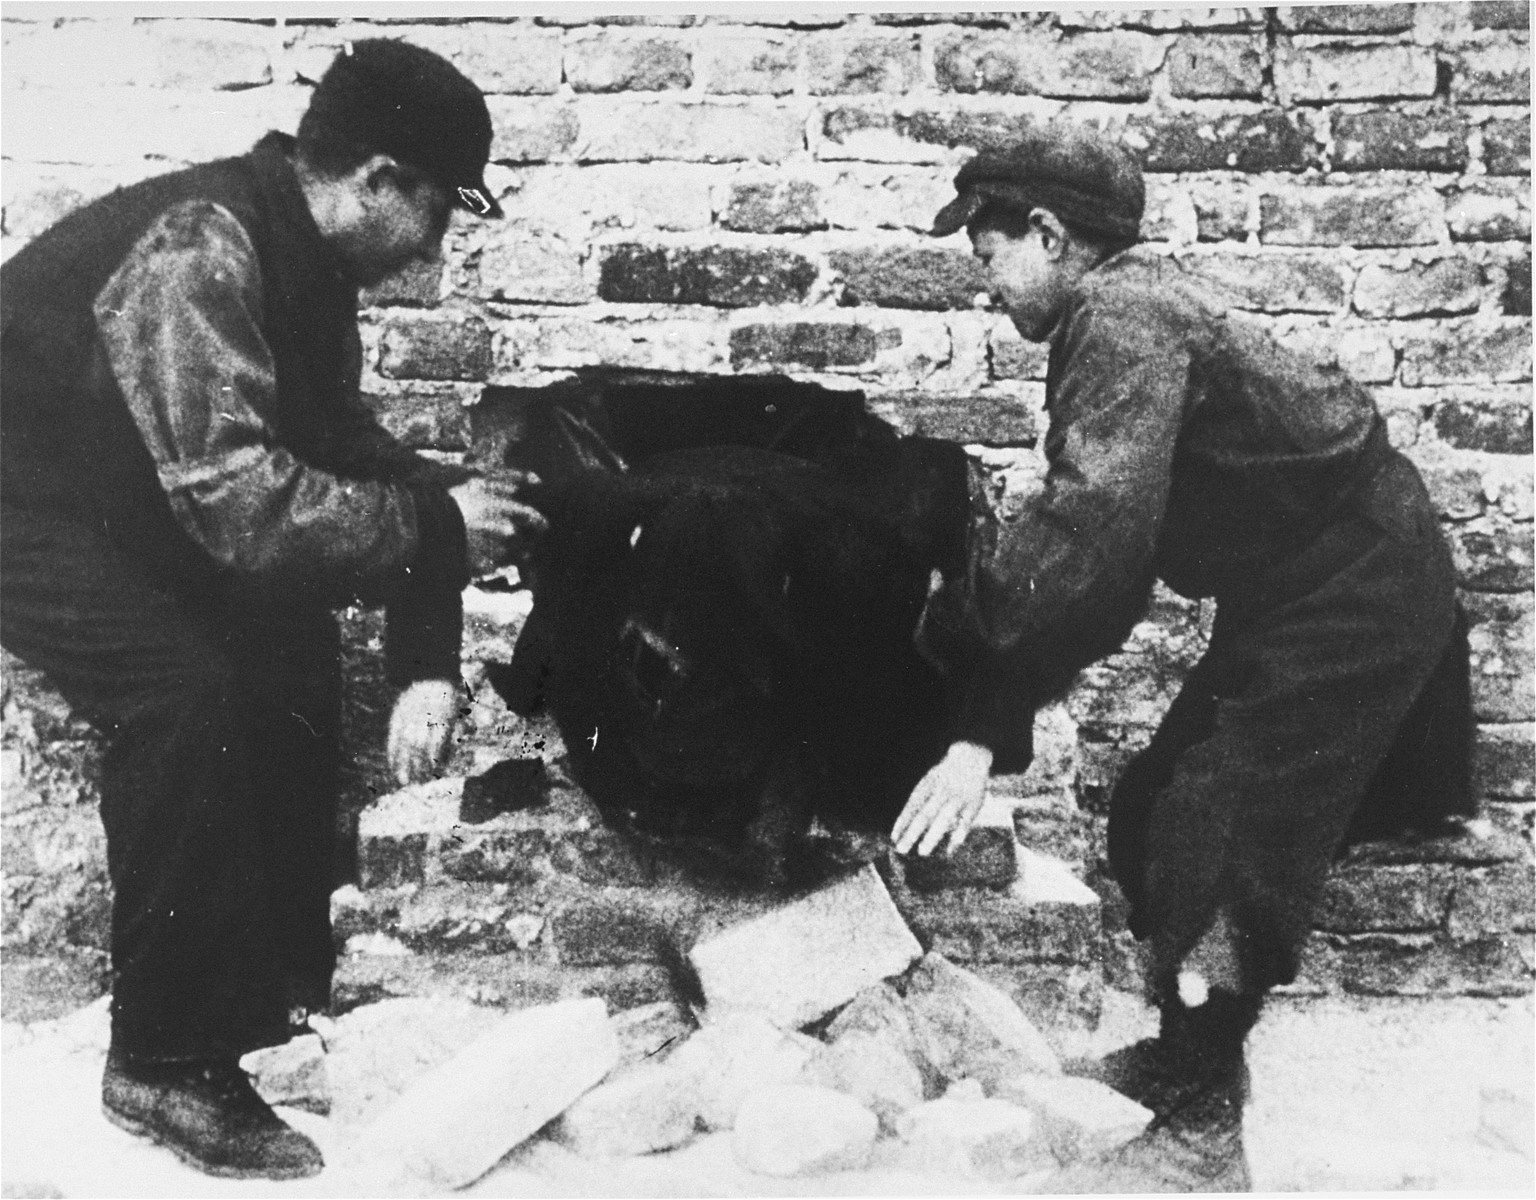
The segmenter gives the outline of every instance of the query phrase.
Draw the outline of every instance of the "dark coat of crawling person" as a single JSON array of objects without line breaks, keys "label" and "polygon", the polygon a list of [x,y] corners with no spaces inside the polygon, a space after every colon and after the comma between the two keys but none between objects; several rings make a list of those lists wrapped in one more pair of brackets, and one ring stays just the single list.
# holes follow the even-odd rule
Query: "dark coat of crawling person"
[{"label": "dark coat of crawling person", "polygon": [[1130,763],[1110,797],[1109,863],[1130,904],[1131,931],[1149,944],[1148,990],[1161,1008],[1161,1035],[1098,1066],[1104,1077],[1157,1111],[1157,1121],[1099,1176],[1079,1182],[1091,1190],[1246,1189],[1241,1133],[1244,1043],[1268,988],[1293,980],[1315,900],[1336,853],[1349,841],[1471,815],[1469,653],[1450,552],[1418,471],[1391,445],[1372,397],[1336,365],[1286,350],[1165,257],[1137,248],[1144,193],[1139,163],[1090,126],[1036,127],[1010,152],[976,156],[956,176],[957,198],[936,216],[936,237],[966,228],[998,302],[1026,340],[1049,341],[1045,483],[1014,522],[996,524],[978,504],[963,569],[943,580],[925,614],[921,638],[967,687],[955,743],[913,792],[892,834],[902,851],[962,839],[979,808],[994,750],[1078,669],[1118,648],[1144,609],[1153,580],[1217,606],[1210,643],[1147,748]]},{"label": "dark coat of crawling person", "polygon": [[440,56],[394,40],[353,42],[318,84],[295,138],[269,133],[250,153],[141,182],[77,210],[27,245],[2,267],[4,432],[0,462],[0,642],[49,678],[106,740],[100,795],[113,891],[111,1043],[102,1090],[105,1115],[213,1175],[291,1179],[321,1170],[318,1147],[271,1112],[237,1065],[243,1052],[288,1039],[295,1012],[327,1005],[334,960],[329,916],[339,779],[340,663],[335,609],[357,600],[387,606],[386,673],[402,690],[390,720],[389,761],[402,782],[427,772],[443,754],[457,712],[463,586],[543,522],[517,495],[522,481],[447,470],[403,448],[376,423],[359,394],[358,290],[438,251],[453,207],[497,216],[482,177],[493,131],[481,92]]}]

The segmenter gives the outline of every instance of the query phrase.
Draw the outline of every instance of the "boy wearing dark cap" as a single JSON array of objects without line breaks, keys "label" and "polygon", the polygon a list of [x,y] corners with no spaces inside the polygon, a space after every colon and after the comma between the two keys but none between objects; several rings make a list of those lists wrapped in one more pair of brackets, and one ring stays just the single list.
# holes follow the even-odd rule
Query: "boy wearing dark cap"
[{"label": "boy wearing dark cap", "polygon": [[1109,864],[1130,905],[1130,929],[1148,944],[1148,991],[1161,1010],[1160,1035],[1097,1064],[1097,1073],[1156,1111],[1154,1125],[1087,1185],[1099,1190],[1246,1189],[1240,1118],[1245,1089],[1242,1047],[1268,988],[1294,979],[1314,900],[1335,855],[1346,842],[1471,815],[1468,648],[1450,554],[1417,470],[1391,446],[1371,396],[1334,365],[1289,352],[1240,315],[1221,308],[1170,259],[1135,249],[1144,200],[1140,165],[1097,130],[1060,125],[1036,128],[1011,152],[974,157],[956,177],[957,198],[937,215],[935,237],[966,228],[1000,302],[1024,338],[1048,342],[1046,477],[1017,520],[999,525],[978,504],[963,573],[937,582],[918,637],[970,689],[959,739],[915,789],[892,834],[901,851],[959,844],[976,816],[994,752],[1026,741],[1034,708],[1062,690],[1080,668],[1118,648],[1143,612],[1153,580],[1217,605],[1211,641],[1148,747],[1131,762],[1111,794]]},{"label": "boy wearing dark cap", "polygon": [[242,1053],[288,1039],[295,1012],[327,1005],[334,958],[328,917],[339,768],[340,668],[335,609],[356,600],[387,606],[386,672],[403,689],[390,721],[388,759],[402,782],[425,774],[443,755],[455,717],[462,587],[543,522],[517,495],[523,478],[486,478],[436,465],[403,448],[375,422],[361,398],[357,292],[417,259],[436,257],[453,206],[498,215],[482,177],[492,134],[481,93],[443,58],[404,43],[379,40],[352,44],[321,79],[295,138],[269,133],[246,156],[205,164],[117,191],[66,217],[0,267],[4,433],[0,443],[0,642],[48,677],[106,739],[100,790],[114,893],[112,1039],[102,1090],[107,1117],[215,1175],[291,1179],[322,1169],[318,1148],[272,1113],[237,1066]]}]

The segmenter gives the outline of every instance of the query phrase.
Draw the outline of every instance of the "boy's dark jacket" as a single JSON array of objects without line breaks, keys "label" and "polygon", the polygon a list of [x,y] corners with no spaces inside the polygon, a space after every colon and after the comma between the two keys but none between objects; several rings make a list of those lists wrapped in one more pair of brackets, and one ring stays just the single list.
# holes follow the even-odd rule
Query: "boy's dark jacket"
[{"label": "boy's dark jacket", "polygon": [[[119,190],[71,214],[18,252],[0,271],[0,388],[4,397],[0,451],[0,504],[39,516],[89,525],[141,564],[157,584],[196,604],[217,604],[235,587],[293,607],[337,607],[355,598],[389,604],[389,670],[395,681],[457,675],[462,586],[468,581],[462,520],[445,487],[457,478],[400,446],[374,420],[356,392],[360,366],[355,287],[344,281],[308,210],[290,161],[292,139],[271,133],[246,156],[208,163]],[[205,506],[196,538],[178,516],[108,360],[95,307],[112,276],[155,222],[175,210],[195,214],[209,205],[231,214],[254,245],[262,284],[261,334],[272,357],[277,382],[270,411],[260,412],[266,451],[284,450],[297,460],[295,488],[271,505],[236,496]],[[243,476],[232,470],[220,486],[239,488]]]}]

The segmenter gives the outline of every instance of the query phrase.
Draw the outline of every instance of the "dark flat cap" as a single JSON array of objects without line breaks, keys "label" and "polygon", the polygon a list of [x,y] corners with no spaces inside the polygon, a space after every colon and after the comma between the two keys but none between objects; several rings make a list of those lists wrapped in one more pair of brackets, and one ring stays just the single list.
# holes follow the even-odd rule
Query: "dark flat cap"
[{"label": "dark flat cap", "polygon": [[1140,165],[1128,151],[1092,126],[1061,121],[1036,126],[1027,131],[1017,145],[1005,151],[981,153],[964,164],[954,181],[958,196],[936,215],[931,235],[942,238],[962,228],[985,207],[995,203],[1024,212],[1039,207],[1048,209],[1069,225],[1118,240],[1137,240],[1144,207],[1144,185]]},{"label": "dark flat cap", "polygon": [[482,178],[493,134],[487,106],[479,89],[444,58],[424,48],[394,39],[365,39],[350,44],[333,62],[315,89],[306,116],[342,136],[420,170],[445,187],[458,205],[482,217],[503,215]]}]

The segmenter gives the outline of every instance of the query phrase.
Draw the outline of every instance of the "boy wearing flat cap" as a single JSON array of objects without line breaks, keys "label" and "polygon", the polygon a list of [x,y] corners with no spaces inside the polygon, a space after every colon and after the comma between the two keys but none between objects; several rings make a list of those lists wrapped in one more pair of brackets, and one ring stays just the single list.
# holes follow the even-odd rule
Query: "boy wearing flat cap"
[{"label": "boy wearing flat cap", "polygon": [[100,790],[113,889],[111,1046],[102,1088],[106,1116],[214,1175],[292,1179],[321,1170],[320,1151],[263,1103],[237,1065],[242,1053],[288,1039],[296,1011],[326,1006],[334,962],[329,917],[339,767],[340,669],[335,609],[357,600],[387,606],[386,670],[402,691],[391,718],[388,759],[402,781],[421,776],[442,758],[455,717],[463,585],[540,527],[543,518],[517,497],[524,478],[484,478],[437,465],[403,448],[375,422],[359,394],[358,289],[439,251],[452,207],[497,216],[482,177],[492,133],[480,91],[441,57],[401,42],[377,40],[351,44],[318,84],[296,138],[269,133],[247,155],[194,167],[114,192],[61,220],[2,267],[4,436],[0,441],[0,643],[43,672],[106,739]]},{"label": "boy wearing flat cap", "polygon": [[1244,1094],[1243,1045],[1268,988],[1294,979],[1314,901],[1335,854],[1348,842],[1471,815],[1469,660],[1451,558],[1418,472],[1391,446],[1371,396],[1334,365],[1289,352],[1238,314],[1216,307],[1175,261],[1135,248],[1143,206],[1142,173],[1132,156],[1089,127],[1039,126],[1009,153],[976,156],[957,174],[957,198],[936,216],[934,236],[966,228],[999,301],[1025,339],[1048,341],[1046,479],[1016,522],[995,523],[978,504],[963,573],[937,583],[918,636],[970,689],[959,739],[915,789],[892,834],[902,852],[961,841],[978,811],[994,753],[1026,739],[1034,707],[1062,690],[1081,667],[1117,649],[1142,614],[1154,579],[1189,598],[1215,598],[1216,619],[1208,647],[1147,748],[1129,764],[1111,795],[1109,864],[1130,905],[1130,929],[1148,944],[1148,987],[1161,1012],[1160,1037],[1111,1056],[1095,1072],[1156,1111],[1156,1120],[1094,1186],[1246,1189],[1239,1120]]}]

